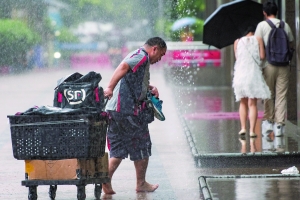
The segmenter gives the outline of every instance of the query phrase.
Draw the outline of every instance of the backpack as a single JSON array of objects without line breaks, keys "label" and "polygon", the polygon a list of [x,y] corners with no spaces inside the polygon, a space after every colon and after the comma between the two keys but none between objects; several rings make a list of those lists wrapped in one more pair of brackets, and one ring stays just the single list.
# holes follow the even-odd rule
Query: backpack
[{"label": "backpack", "polygon": [[87,74],[83,76],[83,75],[77,72],[62,78],[58,80],[57,86],[55,88],[53,106],[55,107],[76,109],[81,108],[86,108],[101,112],[105,106],[104,99],[104,95],[103,88],[97,85],[102,78],[100,74],[92,71]]},{"label": "backpack", "polygon": [[281,21],[280,20],[280,24],[278,28],[268,19],[265,21],[270,25],[272,29],[269,35],[268,40],[266,47],[266,55],[267,61],[271,64],[275,66],[288,66],[291,59],[292,59],[292,55],[293,53],[289,46],[289,42],[287,34],[284,29],[285,22]]}]

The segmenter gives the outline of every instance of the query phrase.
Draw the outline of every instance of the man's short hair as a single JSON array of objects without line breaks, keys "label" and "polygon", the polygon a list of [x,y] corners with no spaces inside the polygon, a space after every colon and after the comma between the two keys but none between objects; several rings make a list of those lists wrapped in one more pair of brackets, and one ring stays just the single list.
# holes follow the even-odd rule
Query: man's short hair
[{"label": "man's short hair", "polygon": [[161,48],[166,48],[167,46],[165,42],[162,38],[158,37],[152,37],[154,38],[150,38],[146,41],[145,45],[146,44],[150,46],[154,46],[156,45],[160,47]]},{"label": "man's short hair", "polygon": [[263,4],[263,11],[268,15],[266,16],[275,15],[276,17],[278,10],[278,8],[276,3],[274,2],[268,2],[270,1],[266,2]]}]

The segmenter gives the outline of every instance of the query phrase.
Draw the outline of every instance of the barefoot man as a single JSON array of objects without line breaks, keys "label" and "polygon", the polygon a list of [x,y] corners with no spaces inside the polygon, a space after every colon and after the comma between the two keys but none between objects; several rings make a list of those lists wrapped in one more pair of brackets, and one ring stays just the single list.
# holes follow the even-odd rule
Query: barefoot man
[{"label": "barefoot man", "polygon": [[[149,84],[150,78],[149,66],[157,62],[165,55],[167,48],[165,41],[159,37],[154,37],[147,40],[143,46],[128,54],[116,69],[112,76],[107,88],[104,91],[104,95],[109,98],[106,109],[109,114],[109,126],[107,134],[110,153],[109,166],[109,177],[112,178],[114,173],[117,169],[123,159],[130,157],[130,160],[134,162],[136,174],[136,192],[153,192],[158,188],[158,184],[151,184],[146,181],[146,174],[149,158],[151,155],[151,141],[148,127],[148,123],[143,121],[139,115],[140,107],[140,101],[146,98],[146,94],[149,89],[157,98],[159,95],[157,88]],[[110,183],[103,184],[103,191],[107,194],[115,194],[110,181]]]}]

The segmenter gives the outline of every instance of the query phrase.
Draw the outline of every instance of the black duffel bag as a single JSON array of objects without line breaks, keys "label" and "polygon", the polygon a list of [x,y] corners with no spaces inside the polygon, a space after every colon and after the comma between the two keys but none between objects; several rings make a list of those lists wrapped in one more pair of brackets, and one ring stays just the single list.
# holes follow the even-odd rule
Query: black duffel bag
[{"label": "black duffel bag", "polygon": [[59,80],[56,88],[55,89],[53,106],[63,108],[70,108],[74,109],[83,108],[93,108],[98,111],[102,111],[105,105],[103,88],[98,85],[102,78],[100,74],[92,71],[83,76],[77,72],[63,78]]}]

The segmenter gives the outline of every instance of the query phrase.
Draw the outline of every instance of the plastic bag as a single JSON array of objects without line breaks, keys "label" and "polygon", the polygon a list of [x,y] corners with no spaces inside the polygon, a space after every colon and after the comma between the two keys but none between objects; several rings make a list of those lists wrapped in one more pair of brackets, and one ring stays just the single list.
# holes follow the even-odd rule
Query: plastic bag
[{"label": "plastic bag", "polygon": [[284,174],[299,174],[299,173],[298,169],[294,166],[292,167],[291,167],[287,169],[282,170],[281,173]]}]

